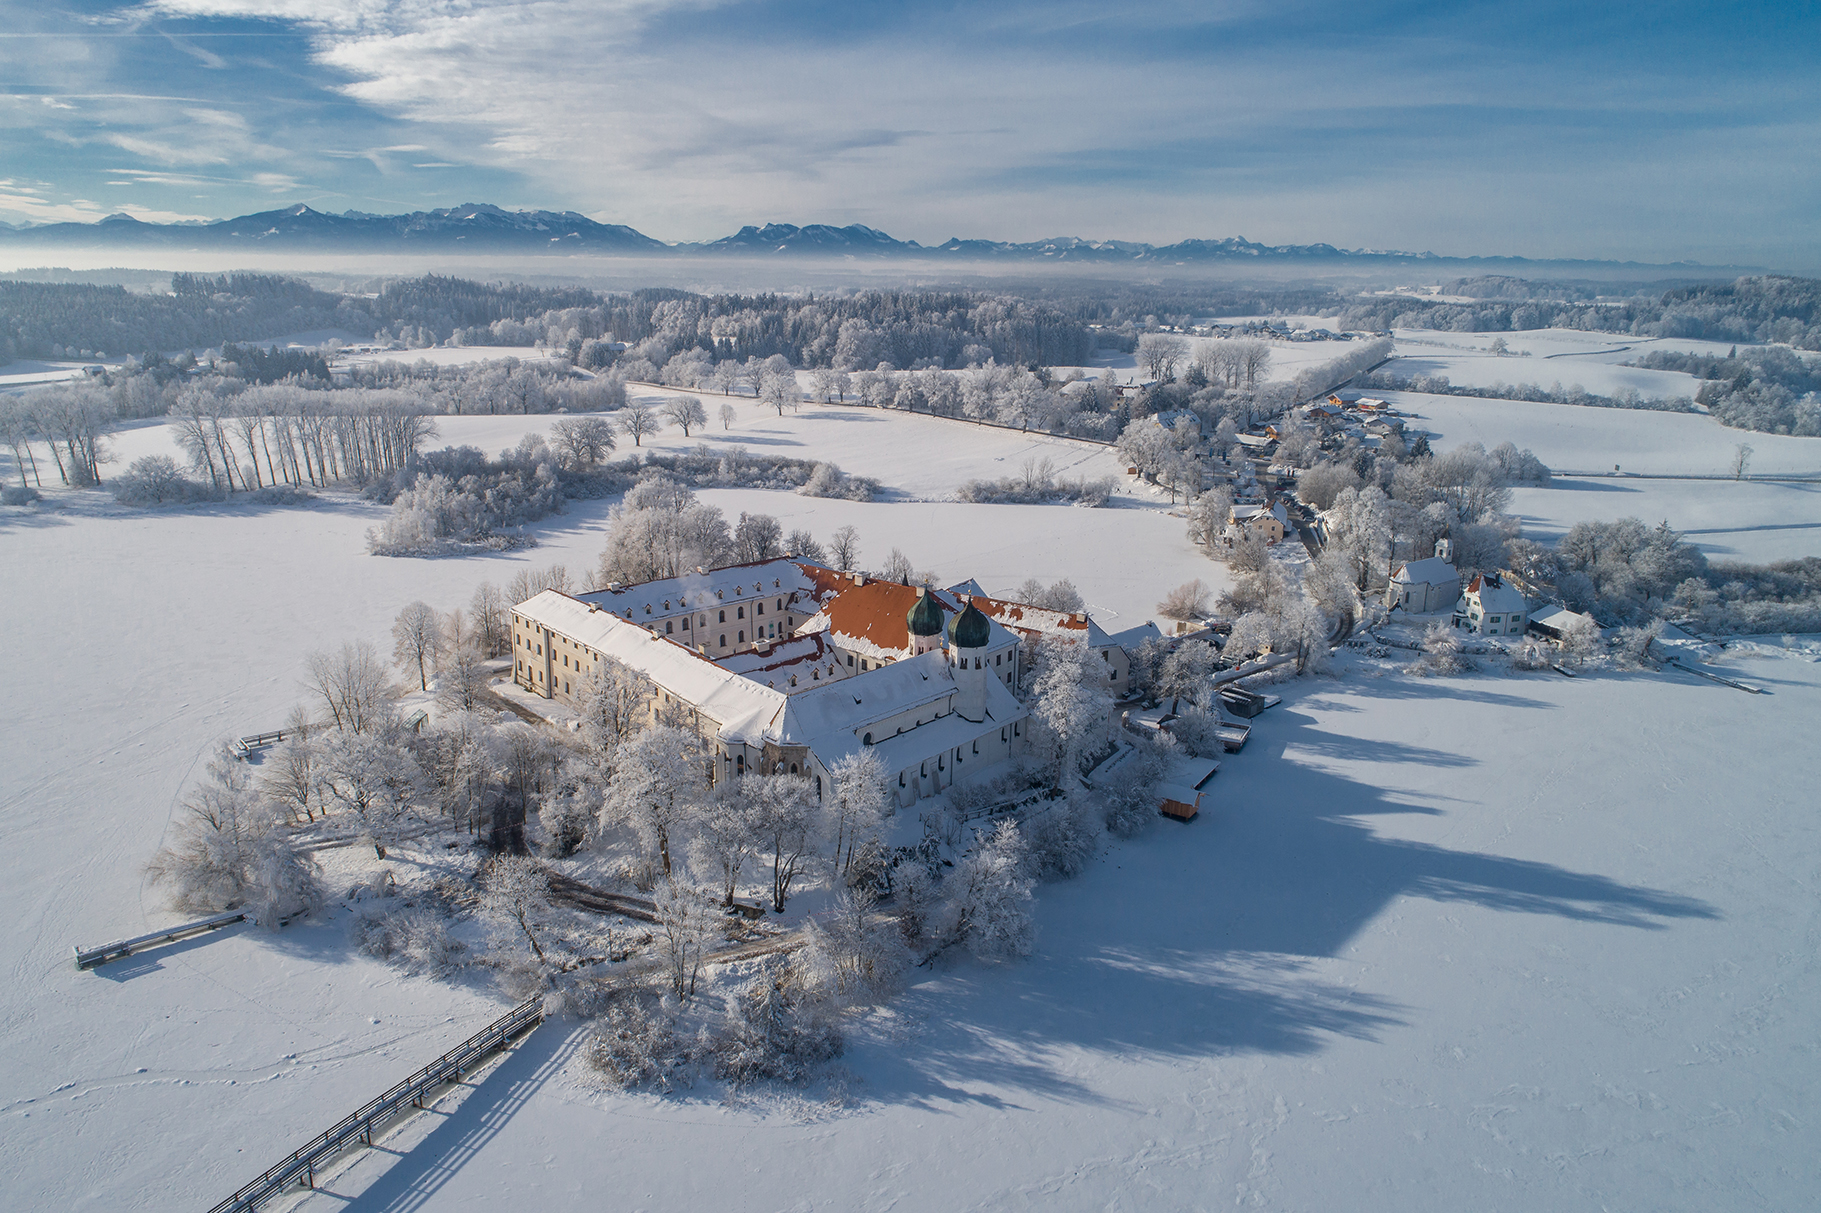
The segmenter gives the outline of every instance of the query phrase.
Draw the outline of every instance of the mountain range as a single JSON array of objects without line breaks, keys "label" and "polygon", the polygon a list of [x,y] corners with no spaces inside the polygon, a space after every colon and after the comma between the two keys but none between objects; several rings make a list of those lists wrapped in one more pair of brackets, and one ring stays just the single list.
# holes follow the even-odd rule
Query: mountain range
[{"label": "mountain range", "polygon": [[1159,265],[1224,262],[1429,261],[1524,264],[1522,257],[1457,257],[1386,250],[1342,249],[1329,244],[1267,245],[1237,237],[1186,240],[1168,245],[1068,237],[1026,242],[954,238],[933,247],[899,239],[866,225],[747,225],[731,236],[707,242],[665,243],[622,224],[604,224],[574,212],[508,211],[491,204],[472,204],[394,215],[319,212],[304,204],[217,221],[158,224],[115,213],[95,223],[59,223],[0,229],[0,246],[285,251],[526,253],[664,256],[716,255],[1027,262],[1153,263]]}]

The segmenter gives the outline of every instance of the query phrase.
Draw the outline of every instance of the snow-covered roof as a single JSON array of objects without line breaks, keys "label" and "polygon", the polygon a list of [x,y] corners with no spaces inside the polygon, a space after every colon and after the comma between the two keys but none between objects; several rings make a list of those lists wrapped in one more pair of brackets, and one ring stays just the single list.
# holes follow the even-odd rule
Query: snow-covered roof
[{"label": "snow-covered roof", "polygon": [[1405,584],[1448,585],[1460,583],[1456,568],[1442,558],[1435,556],[1408,562],[1399,569],[1393,580]]},{"label": "snow-covered roof", "polygon": [[[904,657],[912,645],[907,616],[918,601],[922,588],[890,581],[867,579],[859,585],[850,577],[804,565],[806,575],[814,582],[813,598],[818,610],[799,632],[826,631],[835,645],[852,652],[879,660]],[[960,596],[936,589],[930,595],[946,617],[959,613],[966,605]],[[1015,638],[1002,628],[993,627],[987,647],[1015,643]]]},{"label": "snow-covered roof", "polygon": [[[767,739],[788,745],[806,745],[825,765],[861,748],[868,726],[898,714],[947,700],[958,691],[946,654],[932,650],[832,684],[820,686],[794,696]],[[960,716],[945,717],[891,736],[875,738],[889,767],[895,770],[998,728],[1025,715],[1025,710],[996,677],[986,680],[988,720],[966,723]],[[902,750],[913,757],[892,765]]]},{"label": "snow-covered roof", "polygon": [[[772,642],[764,649],[755,648],[719,657],[716,665],[787,693],[797,693],[828,678],[839,679],[845,672],[822,631]],[[820,676],[812,679],[812,668]],[[792,685],[793,676],[798,682]]]},{"label": "snow-covered roof", "polygon": [[1068,612],[975,594],[968,599],[997,626],[1025,635],[1062,635],[1074,638],[1085,638],[1090,645],[1099,646],[1111,643],[1111,639],[1086,612]]},{"label": "snow-covered roof", "polygon": [[770,595],[809,594],[816,585],[805,569],[811,567],[783,558],[719,568],[617,588],[592,591],[576,595],[577,599],[634,621],[690,609],[702,609],[729,601],[761,598]]},{"label": "snow-covered roof", "polygon": [[1493,580],[1483,575],[1475,576],[1465,592],[1465,597],[1477,600],[1483,613],[1498,613],[1523,612],[1529,608],[1523,595],[1513,587]]},{"label": "snow-covered roof", "polygon": [[741,675],[674,641],[575,597],[550,589],[513,608],[519,615],[629,666],[669,693],[692,704],[720,726],[721,735],[730,740],[756,740],[766,727],[778,720],[788,698],[784,694]]},{"label": "snow-covered roof", "polygon": [[1530,623],[1559,635],[1583,620],[1593,625],[1595,632],[1600,632],[1597,623],[1591,616],[1554,605],[1546,605],[1532,612],[1529,618]]},{"label": "snow-covered roof", "polygon": [[1129,655],[1135,652],[1138,646],[1147,640],[1161,637],[1162,633],[1154,621],[1148,620],[1145,623],[1107,636],[1109,642],[1119,647]]}]

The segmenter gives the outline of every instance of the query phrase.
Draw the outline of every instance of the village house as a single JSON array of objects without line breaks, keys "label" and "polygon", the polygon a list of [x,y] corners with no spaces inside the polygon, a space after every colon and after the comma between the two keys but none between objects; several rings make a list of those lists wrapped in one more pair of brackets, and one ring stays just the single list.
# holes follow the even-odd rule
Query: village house
[{"label": "village house", "polygon": [[1267,543],[1278,543],[1285,537],[1288,520],[1287,512],[1281,503],[1266,505],[1235,504],[1231,509],[1228,522],[1229,536],[1235,539],[1261,538]]},{"label": "village house", "polygon": [[1528,605],[1523,595],[1513,587],[1505,584],[1498,574],[1480,574],[1473,578],[1460,598],[1453,615],[1453,626],[1484,635],[1522,635],[1527,625]]}]

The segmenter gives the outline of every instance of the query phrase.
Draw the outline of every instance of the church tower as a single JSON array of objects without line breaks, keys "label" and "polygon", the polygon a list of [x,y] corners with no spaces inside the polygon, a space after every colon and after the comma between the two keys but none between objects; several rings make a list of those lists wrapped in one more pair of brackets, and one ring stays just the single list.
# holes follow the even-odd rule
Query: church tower
[{"label": "church tower", "polygon": [[986,648],[990,639],[990,623],[969,599],[967,606],[949,622],[948,633],[952,672],[958,687],[955,710],[967,721],[978,723],[986,719],[987,683],[995,677],[985,660]]},{"label": "church tower", "polygon": [[910,640],[911,655],[915,656],[942,648],[943,612],[926,587],[921,588],[917,599],[907,614],[906,619]]}]

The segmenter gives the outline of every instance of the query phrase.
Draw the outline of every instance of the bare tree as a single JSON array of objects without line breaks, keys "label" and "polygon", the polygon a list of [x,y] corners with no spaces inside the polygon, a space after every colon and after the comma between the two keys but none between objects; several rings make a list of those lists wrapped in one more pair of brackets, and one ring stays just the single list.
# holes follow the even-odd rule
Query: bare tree
[{"label": "bare tree", "polygon": [[559,419],[551,427],[558,448],[565,454],[572,465],[593,466],[615,447],[612,423],[606,418],[598,415]]},{"label": "bare tree", "polygon": [[1747,474],[1752,456],[1754,452],[1750,444],[1740,443],[1735,448],[1734,456],[1731,465],[1731,475],[1736,480],[1743,480]]},{"label": "bare tree", "polygon": [[782,535],[781,524],[772,516],[760,514],[750,515],[742,512],[733,532],[736,562],[747,563],[771,559],[779,554]]},{"label": "bare tree", "polygon": [[852,570],[856,566],[858,558],[858,531],[853,525],[844,525],[836,530],[831,536],[828,549],[830,558],[835,568],[842,570]]},{"label": "bare tree", "polygon": [[323,700],[335,727],[339,730],[360,733],[376,727],[383,717],[385,704],[385,673],[376,651],[368,641],[344,642],[338,651],[317,650],[306,655],[311,687]]},{"label": "bare tree", "polygon": [[663,881],[655,895],[657,914],[673,993],[679,1001],[693,997],[704,954],[708,945],[716,935],[716,918],[702,896],[671,876]]},{"label": "bare tree", "polygon": [[708,418],[705,408],[699,398],[690,396],[668,398],[662,409],[663,415],[675,426],[683,430],[685,437],[689,436],[692,427],[706,426]]},{"label": "bare tree", "polygon": [[658,420],[653,415],[649,407],[641,402],[634,401],[628,404],[620,413],[620,424],[625,433],[635,438],[635,446],[642,446],[642,437],[656,434],[659,430]]},{"label": "bare tree", "polygon": [[510,641],[510,630],[506,625],[507,604],[499,588],[491,583],[483,581],[476,589],[470,603],[469,615],[477,641],[483,653],[489,657],[499,656],[507,648]]},{"label": "bare tree", "polygon": [[719,418],[725,431],[730,430],[732,425],[737,418],[736,410],[729,404],[723,403],[719,410]]},{"label": "bare tree", "polygon": [[1186,621],[1195,619],[1207,613],[1211,593],[1201,580],[1196,579],[1171,591],[1157,607],[1158,612],[1167,618]]},{"label": "bare tree", "polygon": [[420,601],[408,604],[396,617],[392,630],[394,640],[393,661],[403,669],[415,667],[420,677],[420,690],[427,690],[427,673],[443,650],[443,629],[433,608]]}]

